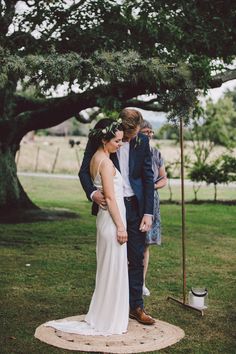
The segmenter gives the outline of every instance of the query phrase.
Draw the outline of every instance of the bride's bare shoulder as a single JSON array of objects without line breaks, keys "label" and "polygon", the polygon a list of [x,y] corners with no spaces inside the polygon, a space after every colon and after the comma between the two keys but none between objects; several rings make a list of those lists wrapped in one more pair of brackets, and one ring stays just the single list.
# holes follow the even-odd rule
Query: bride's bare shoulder
[{"label": "bride's bare shoulder", "polygon": [[103,179],[104,178],[108,178],[110,176],[115,176],[116,172],[113,162],[109,159],[111,158],[106,158],[100,162],[99,172]]},{"label": "bride's bare shoulder", "polygon": [[101,173],[101,171],[107,170],[111,168],[112,168],[113,164],[109,157],[103,155],[99,153],[95,153],[92,158],[90,164],[90,171],[92,175],[93,176],[94,176],[98,173]]},{"label": "bride's bare shoulder", "polygon": [[100,159],[99,159],[98,163],[97,161],[98,168],[100,172],[103,170],[110,170],[113,166],[113,164],[109,157],[104,157]]}]

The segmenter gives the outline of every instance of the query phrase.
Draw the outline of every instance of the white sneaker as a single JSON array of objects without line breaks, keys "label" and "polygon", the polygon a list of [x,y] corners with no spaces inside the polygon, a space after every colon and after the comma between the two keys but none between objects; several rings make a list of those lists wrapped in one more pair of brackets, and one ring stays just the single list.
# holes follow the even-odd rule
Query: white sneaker
[{"label": "white sneaker", "polygon": [[150,296],[150,292],[148,288],[144,285],[143,286],[143,296]]}]

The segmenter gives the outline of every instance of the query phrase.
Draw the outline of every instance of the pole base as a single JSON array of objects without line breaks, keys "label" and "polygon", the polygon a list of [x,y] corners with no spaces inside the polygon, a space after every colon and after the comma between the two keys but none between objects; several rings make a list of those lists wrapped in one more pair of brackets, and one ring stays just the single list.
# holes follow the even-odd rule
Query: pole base
[{"label": "pole base", "polygon": [[170,296],[169,297],[168,295],[167,300],[169,300],[173,301],[189,309],[191,309],[200,313],[201,313],[201,317],[202,316],[204,315],[204,311],[198,308],[196,308],[183,302],[183,301],[176,299]]}]

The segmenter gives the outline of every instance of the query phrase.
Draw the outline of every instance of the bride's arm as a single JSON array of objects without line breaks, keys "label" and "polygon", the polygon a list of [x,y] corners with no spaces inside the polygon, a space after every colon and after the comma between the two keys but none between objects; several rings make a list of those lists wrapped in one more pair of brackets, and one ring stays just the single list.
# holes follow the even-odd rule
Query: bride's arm
[{"label": "bride's arm", "polygon": [[122,220],[115,196],[114,183],[114,167],[111,161],[107,159],[102,162],[100,170],[101,179],[102,179],[103,190],[108,209],[111,216],[116,226],[117,230],[117,238],[118,242],[122,244],[122,243],[127,242],[127,233],[126,228]]}]

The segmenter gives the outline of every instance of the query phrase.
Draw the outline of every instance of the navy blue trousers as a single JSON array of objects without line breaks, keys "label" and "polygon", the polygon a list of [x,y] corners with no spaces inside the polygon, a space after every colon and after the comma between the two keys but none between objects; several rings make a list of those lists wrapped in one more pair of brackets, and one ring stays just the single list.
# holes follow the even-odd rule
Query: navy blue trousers
[{"label": "navy blue trousers", "polygon": [[129,293],[130,309],[132,310],[139,306],[143,309],[143,299],[142,295],[143,279],[143,262],[145,246],[145,239],[146,233],[140,232],[139,228],[141,221],[138,210],[138,203],[136,197],[132,197],[130,201],[125,200],[126,212],[127,225],[128,239],[127,247],[128,259],[129,283]]}]

